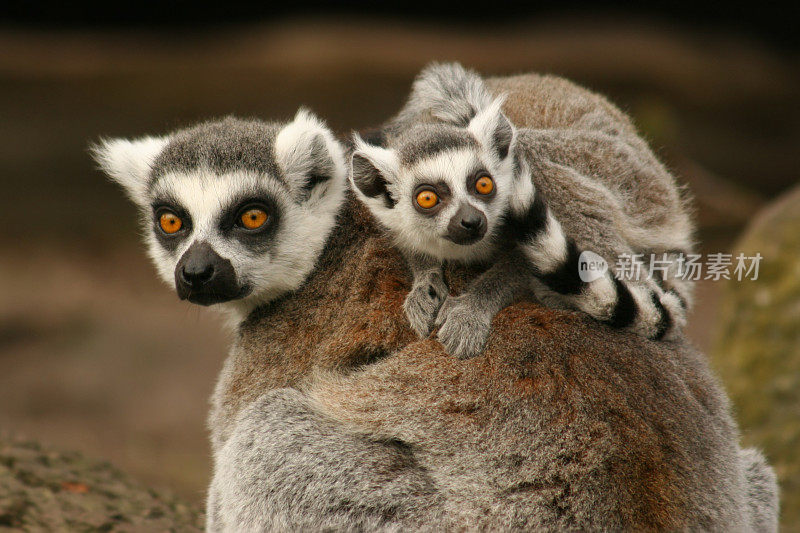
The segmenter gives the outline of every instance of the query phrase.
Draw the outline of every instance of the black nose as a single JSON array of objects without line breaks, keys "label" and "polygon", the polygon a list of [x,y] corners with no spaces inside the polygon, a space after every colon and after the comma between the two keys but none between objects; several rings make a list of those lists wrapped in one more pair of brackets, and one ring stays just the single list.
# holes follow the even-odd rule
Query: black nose
[{"label": "black nose", "polygon": [[180,271],[181,280],[191,286],[195,288],[199,287],[211,280],[215,272],[214,264],[201,264],[193,264],[185,265]]},{"label": "black nose", "polygon": [[477,208],[464,202],[459,208],[449,222],[445,238],[457,244],[464,245],[472,244],[482,239],[486,232],[487,228],[487,220],[485,214]]},{"label": "black nose", "polygon": [[471,213],[461,218],[460,224],[463,228],[471,232],[477,232],[480,228],[483,222],[483,219],[475,213]]},{"label": "black nose", "polygon": [[230,261],[219,256],[209,244],[201,241],[193,243],[182,256],[175,268],[175,280],[176,288],[179,298],[203,305],[208,305],[228,301],[246,296],[249,292],[249,287],[240,285],[235,271]]}]

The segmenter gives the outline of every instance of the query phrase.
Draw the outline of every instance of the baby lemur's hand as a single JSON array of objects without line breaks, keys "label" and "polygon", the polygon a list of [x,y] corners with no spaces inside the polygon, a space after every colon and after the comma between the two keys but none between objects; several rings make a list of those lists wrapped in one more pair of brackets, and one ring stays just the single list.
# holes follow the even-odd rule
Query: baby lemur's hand
[{"label": "baby lemur's hand", "polygon": [[493,316],[485,311],[470,294],[465,294],[455,297],[450,295],[440,309],[435,324],[440,327],[438,334],[438,340],[442,343],[449,354],[465,359],[477,356],[482,352],[489,334]]},{"label": "baby lemur's hand", "polygon": [[437,314],[449,291],[439,269],[426,272],[415,279],[411,290],[406,298],[404,305],[405,314],[414,330],[422,339],[429,335],[433,327]]}]

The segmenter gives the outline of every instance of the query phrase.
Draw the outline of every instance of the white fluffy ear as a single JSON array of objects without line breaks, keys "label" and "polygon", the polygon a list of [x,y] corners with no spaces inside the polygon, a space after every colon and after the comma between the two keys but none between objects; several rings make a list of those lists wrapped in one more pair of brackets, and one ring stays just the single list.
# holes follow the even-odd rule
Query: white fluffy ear
[{"label": "white fluffy ear", "polygon": [[151,165],[168,141],[168,137],[144,137],[135,140],[119,139],[103,139],[97,144],[91,147],[92,155],[105,173],[113,180],[122,185],[128,195],[135,203],[142,204],[146,202],[145,198]]},{"label": "white fluffy ear", "polygon": [[392,150],[372,145],[365,142],[359,135],[354,134],[354,150],[351,161],[351,169],[350,178],[352,183],[362,200],[372,207],[384,207],[390,209],[395,206],[396,200],[392,194],[392,184],[396,181],[399,165],[396,153]]},{"label": "white fluffy ear", "polygon": [[319,185],[333,181],[344,183],[346,172],[344,149],[321,119],[302,107],[297,113],[292,122],[282,128],[275,141],[275,157],[295,197],[301,200],[308,200],[330,189]]},{"label": "white fluffy ear", "polygon": [[515,134],[514,128],[502,112],[502,107],[505,97],[498,97],[490,105],[480,111],[469,123],[468,130],[488,149],[492,150],[502,162],[508,156]]}]

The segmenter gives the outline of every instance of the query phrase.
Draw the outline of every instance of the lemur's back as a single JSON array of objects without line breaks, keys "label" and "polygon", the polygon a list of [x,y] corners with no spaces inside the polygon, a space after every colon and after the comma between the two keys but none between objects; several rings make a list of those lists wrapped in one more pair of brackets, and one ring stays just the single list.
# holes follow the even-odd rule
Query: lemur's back
[{"label": "lemur's back", "polygon": [[[612,214],[619,211],[614,224],[622,236],[636,252],[687,252],[691,250],[692,226],[685,197],[674,178],[658,160],[625,114],[603,97],[564,79],[548,75],[527,74],[517,76],[487,79],[486,85],[494,96],[505,95],[504,112],[521,131],[521,142],[527,144],[530,163],[534,169],[534,179],[549,195],[553,208],[567,222],[575,216],[576,199],[596,199],[599,210]],[[581,174],[567,177],[566,181],[556,179],[557,175],[542,168],[542,160],[570,167]]]},{"label": "lemur's back", "polygon": [[514,76],[489,78],[485,80],[486,86],[495,97],[505,93],[506,100],[502,110],[518,128],[545,129],[570,129],[589,130],[612,134],[622,132],[635,134],[635,130],[628,117],[602,96],[587,90],[565,79],[550,75],[530,74],[523,74]]},{"label": "lemur's back", "polygon": [[[318,270],[297,293],[253,314],[240,330],[237,346],[226,364],[215,394],[211,425],[216,448],[228,450],[241,466],[225,479],[243,490],[233,494],[253,504],[253,514],[275,530],[302,523],[312,530],[329,522],[332,529],[404,530],[699,529],[741,528],[746,516],[744,484],[737,461],[736,433],[723,394],[709,373],[706,361],[685,343],[655,343],[597,325],[580,316],[521,302],[500,314],[487,356],[463,361],[447,355],[437,341],[416,341],[403,319],[401,305],[409,286],[400,257],[357,203],[347,204]],[[447,276],[459,292],[475,275],[454,265]]]}]

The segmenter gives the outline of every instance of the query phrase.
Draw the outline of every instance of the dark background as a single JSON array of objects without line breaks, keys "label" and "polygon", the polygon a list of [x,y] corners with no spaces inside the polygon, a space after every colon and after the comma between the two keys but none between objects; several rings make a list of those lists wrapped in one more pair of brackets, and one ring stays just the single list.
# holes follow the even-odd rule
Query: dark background
[{"label": "dark background", "polygon": [[[54,4],[13,1],[0,8],[0,362],[0,429],[108,458],[147,483],[169,488],[201,502],[210,467],[204,424],[208,398],[228,344],[215,312],[185,305],[157,281],[138,241],[135,212],[120,192],[96,170],[85,148],[101,136],[136,136],[163,132],[204,119],[227,114],[287,119],[303,104],[327,119],[339,133],[378,124],[400,107],[415,73],[430,60],[458,60],[487,74],[539,71],[563,75],[605,94],[631,115],[657,152],[695,196],[701,248],[706,252],[727,251],[753,215],[770,200],[797,183],[800,130],[798,51],[794,38],[797,17],[756,5],[686,3],[634,9],[595,3],[494,3],[448,7],[434,3],[385,3],[378,9],[368,4],[274,6],[227,2],[208,7],[194,2],[144,3],[96,8],[88,3]],[[706,351],[715,343],[716,284],[701,282],[689,334]]]},{"label": "dark background", "polygon": [[290,17],[321,16],[327,18],[378,17],[414,22],[425,20],[442,24],[471,23],[479,27],[489,23],[517,21],[521,18],[549,18],[556,16],[591,19],[597,16],[612,16],[616,18],[644,17],[705,31],[720,29],[766,40],[785,47],[791,47],[795,40],[797,18],[786,8],[767,4],[725,3],[703,1],[689,2],[650,2],[633,5],[618,2],[584,1],[541,2],[531,1],[499,1],[475,4],[432,1],[392,1],[308,2],[282,3],[233,1],[209,3],[186,0],[168,2],[145,0],[128,5],[79,1],[67,3],[8,0],[4,9],[5,19],[11,23],[30,27],[83,28],[94,26],[129,28],[133,26],[170,29],[241,24]]}]

